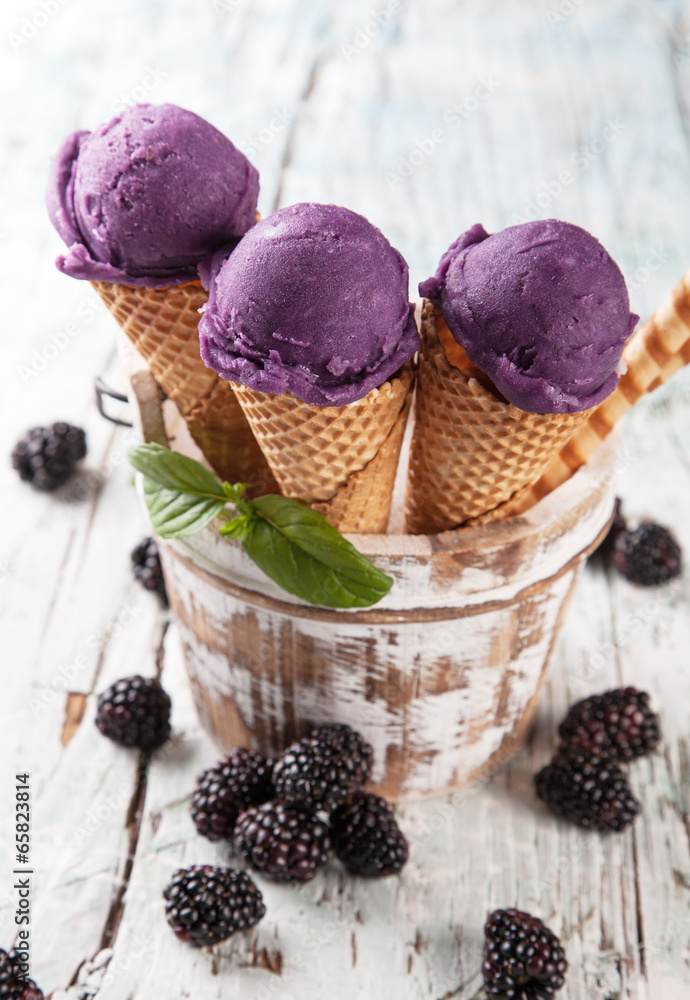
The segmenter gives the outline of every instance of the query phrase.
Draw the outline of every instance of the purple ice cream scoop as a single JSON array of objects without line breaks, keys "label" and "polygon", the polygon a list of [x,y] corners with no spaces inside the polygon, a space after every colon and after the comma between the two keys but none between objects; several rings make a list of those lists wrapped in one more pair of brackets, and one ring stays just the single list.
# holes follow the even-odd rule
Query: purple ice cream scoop
[{"label": "purple ice cream scoop", "polygon": [[47,193],[48,210],[53,224],[69,249],[55,261],[59,269],[72,277],[159,288],[198,279],[197,266],[202,259],[242,236],[255,221],[259,186],[258,173],[246,158],[222,133],[194,113],[170,104],[156,105],[141,104],[130,108],[92,132],[74,132],[66,138],[52,162]]},{"label": "purple ice cream scoop", "polygon": [[486,373],[507,400],[523,410],[541,413],[570,413],[592,408],[608,396],[618,382],[622,351],[639,318],[630,312],[628,293],[620,269],[597,240],[580,227],[557,220],[523,223],[490,236],[477,224],[456,240],[442,257],[436,275],[419,284],[420,294],[432,300],[439,308],[453,336],[464,347],[472,363]]},{"label": "purple ice cream scoop", "polygon": [[282,209],[253,227],[229,257],[218,252],[201,276],[209,288],[209,299],[199,326],[202,359],[222,377],[265,393],[280,394],[287,390],[305,403],[321,406],[342,406],[362,398],[396,372],[419,348],[419,338],[408,294],[408,267],[401,255],[372,224],[360,215],[338,206],[304,203]]}]

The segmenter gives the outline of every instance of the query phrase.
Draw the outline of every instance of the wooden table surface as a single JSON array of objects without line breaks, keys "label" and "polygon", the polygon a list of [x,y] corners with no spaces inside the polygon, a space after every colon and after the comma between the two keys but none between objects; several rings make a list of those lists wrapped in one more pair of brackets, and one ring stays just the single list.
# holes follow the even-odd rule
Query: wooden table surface
[{"label": "wooden table surface", "polygon": [[[646,317],[690,263],[690,6],[681,0],[353,0],[346,4],[298,0],[4,0],[0,14],[0,257],[3,290],[1,455],[31,425],[63,418],[86,427],[90,452],[79,478],[57,497],[35,493],[0,462],[0,626],[2,630],[0,912],[0,946],[9,947],[15,936],[14,774],[29,772],[32,798],[31,969],[48,996],[105,1000],[210,998],[473,998],[478,991],[483,922],[489,909],[516,905],[542,917],[563,939],[571,965],[563,1000],[690,997],[690,621],[687,572],[670,586],[645,591],[588,566],[568,615],[529,746],[493,779],[450,798],[400,806],[397,816],[411,843],[411,859],[402,877],[373,884],[347,877],[335,862],[301,890],[261,883],[269,912],[255,931],[203,952],[180,945],[165,923],[160,893],[176,866],[226,860],[226,851],[195,835],[188,808],[194,777],[218,755],[195,719],[174,624],[132,580],[128,552],[147,531],[125,456],[133,432],[105,423],[97,414],[92,386],[96,374],[122,384],[114,351],[115,326],[87,285],[59,275],[52,263],[61,246],[42,205],[48,157],[68,130],[93,127],[136,99],[177,102],[204,115],[246,150],[262,174],[261,213],[299,200],[336,201],[366,214],[408,258],[413,290],[460,231],[480,220],[490,231],[533,216],[563,218],[591,229],[622,265],[635,309]],[[663,721],[664,745],[630,772],[643,813],[625,834],[604,838],[556,822],[534,798],[532,776],[553,752],[557,722],[571,701],[624,682],[649,689]],[[690,374],[686,371],[626,418],[618,485],[630,515],[652,517],[672,527],[690,553]],[[95,692],[133,672],[159,674],[173,698],[174,739],[145,773],[135,755],[101,738],[93,724]]]}]

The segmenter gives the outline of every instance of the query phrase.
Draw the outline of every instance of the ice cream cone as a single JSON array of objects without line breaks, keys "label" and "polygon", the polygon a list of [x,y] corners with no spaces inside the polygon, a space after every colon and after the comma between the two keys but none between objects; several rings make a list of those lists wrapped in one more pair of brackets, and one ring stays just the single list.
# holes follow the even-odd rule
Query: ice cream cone
[{"label": "ice cream cone", "polygon": [[239,403],[232,383],[217,376],[210,394],[185,416],[185,420],[192,436],[222,480],[233,482],[244,482],[250,485],[249,495],[254,496],[279,492],[279,488]]},{"label": "ice cream cone", "polygon": [[623,354],[627,370],[610,396],[590,413],[586,423],[574,433],[543,471],[539,478],[482,520],[495,520],[523,513],[573,475],[586,461],[611,431],[620,418],[643,396],[663,384],[677,371],[690,362],[690,271],[681,280],[651,319],[638,327],[628,343]]},{"label": "ice cream cone", "polygon": [[207,301],[207,293],[198,282],[158,289],[95,281],[92,284],[133,345],[146,361],[152,373],[167,395],[175,403],[188,426],[191,434],[216,472],[225,480],[251,483],[254,493],[274,491],[275,482],[234,393],[233,387],[205,365],[200,356],[198,333],[199,309]]},{"label": "ice cream cone", "polygon": [[338,490],[332,500],[312,503],[312,508],[324,514],[330,523],[342,532],[385,533],[390,513],[393,488],[403,439],[412,401],[411,386],[399,416],[377,454],[361,471],[353,473],[345,486]]},{"label": "ice cream cone", "polygon": [[303,403],[287,392],[280,396],[259,392],[237,384],[235,390],[247,418],[283,494],[309,504],[324,514],[333,525],[344,531],[383,532],[388,519],[397,464],[410,402],[414,373],[408,363],[398,374],[360,400],[342,407],[321,407]]},{"label": "ice cream cone", "polygon": [[135,347],[147,362],[152,373],[169,398],[173,400],[184,417],[210,393],[218,379],[217,374],[206,367],[200,357],[198,335],[199,310],[207,300],[207,294],[199,281],[161,289],[128,286],[93,280],[92,285]]},{"label": "ice cream cone", "polygon": [[[432,533],[457,527],[503,503],[517,491],[536,480],[554,455],[588,417],[588,411],[571,414],[542,414],[526,412],[498,398],[481,374],[462,358],[462,350],[451,337],[439,312],[430,302],[424,302],[422,317],[422,341],[406,510],[406,530],[413,534]],[[450,359],[440,337],[449,345]]]}]

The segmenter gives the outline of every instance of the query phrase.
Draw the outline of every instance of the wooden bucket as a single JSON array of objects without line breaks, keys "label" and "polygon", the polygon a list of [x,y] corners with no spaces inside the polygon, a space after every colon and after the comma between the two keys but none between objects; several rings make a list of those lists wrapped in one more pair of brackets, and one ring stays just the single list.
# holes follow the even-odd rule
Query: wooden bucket
[{"label": "wooden bucket", "polygon": [[[429,536],[351,535],[356,546],[396,581],[386,599],[370,609],[334,610],[310,606],[282,591],[247,557],[240,543],[222,539],[210,528],[185,541],[159,542],[167,586],[181,636],[190,681],[201,722],[223,749],[245,745],[271,757],[319,723],[344,722],[359,730],[375,747],[371,788],[392,801],[443,793],[488,775],[511,758],[526,740],[562,618],[583,563],[608,529],[614,501],[613,469],[617,442],[610,439],[573,478],[519,519]],[[145,437],[160,439],[160,401],[152,379],[124,348],[125,362]],[[168,419],[176,447],[184,434]]]}]

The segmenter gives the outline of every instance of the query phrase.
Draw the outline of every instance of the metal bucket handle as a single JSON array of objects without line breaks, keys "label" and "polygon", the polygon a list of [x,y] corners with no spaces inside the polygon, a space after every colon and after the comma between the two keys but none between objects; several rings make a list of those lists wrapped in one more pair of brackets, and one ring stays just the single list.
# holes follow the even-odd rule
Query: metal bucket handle
[{"label": "metal bucket handle", "polygon": [[113,389],[105,383],[101,376],[97,376],[94,381],[98,411],[103,418],[114,424],[131,428],[134,426],[132,422],[118,418],[106,412],[103,397],[107,396],[120,402],[129,403],[128,396]]}]

